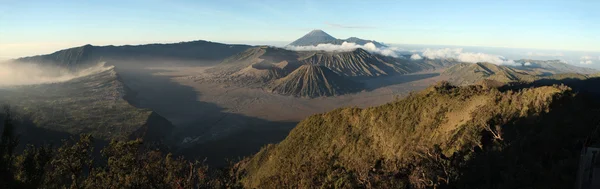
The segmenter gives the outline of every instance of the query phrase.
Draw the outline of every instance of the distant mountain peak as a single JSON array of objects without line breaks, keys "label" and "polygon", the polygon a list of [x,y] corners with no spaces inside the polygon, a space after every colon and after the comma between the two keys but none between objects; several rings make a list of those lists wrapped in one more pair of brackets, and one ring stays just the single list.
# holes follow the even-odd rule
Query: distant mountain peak
[{"label": "distant mountain peak", "polygon": [[330,35],[324,31],[319,29],[314,29],[316,30],[313,30],[306,35],[319,35],[332,36]]},{"label": "distant mountain peak", "polygon": [[317,30],[313,30],[307,34],[291,43],[290,44],[290,45],[295,46],[311,46],[324,43],[335,43],[337,39],[332,36],[321,30],[315,29]]},{"label": "distant mountain peak", "polygon": [[386,45],[377,42],[373,40],[367,40],[356,37],[351,37],[347,39],[338,39],[319,29],[315,29],[306,34],[302,37],[289,44],[289,45],[294,46],[315,46],[319,44],[332,44],[341,45],[343,42],[354,43],[361,45],[364,45],[368,43],[373,43],[377,47],[386,47]]}]

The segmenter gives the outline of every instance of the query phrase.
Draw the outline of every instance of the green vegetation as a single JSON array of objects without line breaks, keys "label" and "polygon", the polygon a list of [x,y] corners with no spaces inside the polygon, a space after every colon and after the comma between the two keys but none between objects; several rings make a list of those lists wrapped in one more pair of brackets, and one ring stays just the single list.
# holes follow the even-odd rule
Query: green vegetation
[{"label": "green vegetation", "polygon": [[595,116],[600,110],[598,101],[585,90],[575,90],[564,85],[536,84],[529,86],[510,85],[497,88],[476,85],[472,86],[458,87],[442,82],[425,90],[382,106],[363,109],[355,108],[343,108],[309,117],[298,124],[285,140],[278,144],[267,145],[258,153],[241,161],[229,168],[218,171],[211,171],[201,162],[182,159],[143,144],[142,140],[114,140],[96,155],[92,135],[84,135],[65,142],[57,148],[30,145],[22,152],[16,153],[15,146],[19,142],[13,133],[15,125],[9,110],[4,123],[0,142],[0,179],[2,188],[95,188],[99,186],[109,188],[359,188],[550,188],[568,188],[574,184],[580,149],[600,142],[599,117]]},{"label": "green vegetation", "polygon": [[354,108],[345,108],[309,117],[298,124],[285,140],[278,144],[266,146],[257,154],[240,162],[237,172],[241,182],[246,188],[363,188],[426,188],[447,187],[470,188],[515,188],[520,187],[543,188],[570,188],[574,182],[579,152],[585,143],[591,144],[597,142],[599,134],[596,128],[600,118],[589,115],[599,110],[597,101],[593,101],[563,85],[503,90],[479,86],[455,87],[445,83],[441,83],[422,92],[413,94],[406,98],[382,106],[364,109]]},{"label": "green vegetation", "polygon": [[91,134],[95,137],[103,140],[124,139],[135,133],[142,136],[150,132],[168,132],[171,127],[167,120],[149,110],[136,108],[124,99],[128,98],[127,87],[119,81],[115,71],[111,69],[101,73],[74,79],[66,82],[61,83],[21,86],[14,87],[0,91],[0,100],[11,104],[18,113],[30,119],[36,125],[46,129],[77,135],[85,133]]},{"label": "green vegetation", "polygon": [[120,141],[114,140],[101,151],[101,156],[94,155],[94,139],[91,135],[85,134],[70,140],[65,140],[63,144],[57,148],[45,146],[38,147],[30,145],[20,153],[15,152],[19,140],[13,131],[19,126],[14,123],[11,111],[7,109],[3,114],[4,120],[0,144],[0,188],[71,188],[75,189],[84,188],[228,188],[237,187],[226,171],[210,172],[207,166],[198,161],[190,161],[167,154],[163,154],[160,150],[144,145],[141,139],[129,141]]}]

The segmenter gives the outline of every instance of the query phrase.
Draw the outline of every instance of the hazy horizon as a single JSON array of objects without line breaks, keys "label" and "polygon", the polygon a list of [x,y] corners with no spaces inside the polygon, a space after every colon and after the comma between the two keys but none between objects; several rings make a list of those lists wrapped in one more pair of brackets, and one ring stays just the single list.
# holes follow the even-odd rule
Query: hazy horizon
[{"label": "hazy horizon", "polygon": [[380,41],[391,44],[427,44],[573,50],[584,51],[600,51],[599,24],[600,13],[596,9],[600,5],[599,1],[514,1],[492,2],[464,1],[457,2],[435,1],[390,2],[332,1],[321,2],[312,0],[296,1],[265,1],[259,2],[238,0],[197,2],[193,1],[70,1],[52,2],[35,0],[31,1],[2,0],[0,8],[0,36],[11,36],[0,38],[1,56],[21,56],[24,50],[38,46],[52,46],[56,49],[77,44],[97,43],[108,44],[140,43],[167,41],[183,41],[197,39],[216,41],[292,41],[313,29],[322,29],[339,38],[345,38],[353,36]]}]

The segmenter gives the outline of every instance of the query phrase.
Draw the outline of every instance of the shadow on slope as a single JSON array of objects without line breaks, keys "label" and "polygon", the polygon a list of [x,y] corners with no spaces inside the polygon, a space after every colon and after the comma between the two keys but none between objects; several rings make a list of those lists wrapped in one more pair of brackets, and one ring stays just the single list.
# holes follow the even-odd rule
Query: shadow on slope
[{"label": "shadow on slope", "polygon": [[258,152],[261,147],[270,143],[276,143],[284,139],[290,130],[295,126],[296,122],[275,122],[227,112],[216,104],[198,101],[198,97],[201,93],[188,86],[172,81],[172,76],[160,75],[160,72],[169,72],[165,70],[154,69],[148,70],[146,66],[123,68],[117,67],[117,71],[126,84],[134,93],[129,99],[131,104],[141,108],[149,108],[168,119],[176,126],[172,135],[168,140],[168,144],[174,147],[177,155],[184,155],[188,158],[206,158],[209,165],[214,166],[221,166],[227,164],[226,159],[233,159]]},{"label": "shadow on slope", "polygon": [[[15,128],[14,134],[18,137],[18,143],[16,149],[17,153],[23,151],[27,145],[41,146],[48,145],[52,147],[60,147],[63,143],[64,140],[68,140],[72,138],[78,139],[80,136],[75,135],[65,132],[53,130],[36,125],[29,117],[22,116],[19,112],[13,112],[13,124]],[[94,156],[99,158],[100,154],[100,149],[108,145],[108,141],[96,138],[94,140]],[[0,121],[0,131],[4,131],[4,121]],[[4,112],[0,112],[0,120],[5,120],[5,116]]]},{"label": "shadow on slope", "polygon": [[364,85],[367,91],[372,91],[380,88],[389,86],[394,85],[406,83],[419,80],[431,78],[436,77],[440,75],[439,73],[418,73],[416,74],[396,75],[380,77],[375,78],[371,79],[362,80],[361,82],[365,84],[366,85]]},{"label": "shadow on slope", "polygon": [[525,84],[512,84],[499,88],[503,91],[516,90],[533,87],[548,86],[564,84],[572,88],[574,97],[557,99],[552,105],[548,111],[537,116],[527,117],[509,121],[510,124],[501,126],[502,140],[495,140],[491,132],[484,132],[481,140],[482,148],[475,149],[475,155],[459,171],[463,174],[453,185],[460,188],[570,188],[574,185],[578,167],[580,153],[583,148],[600,145],[600,91],[597,87],[600,83],[600,79],[594,78],[585,80],[573,79],[553,80],[547,79]]},{"label": "shadow on slope", "polygon": [[[540,81],[536,83],[515,85],[499,88],[503,92],[481,86],[456,87],[446,84],[439,85],[396,102],[368,109],[348,108],[310,117],[301,122],[282,143],[265,147],[253,157],[241,162],[239,171],[242,183],[248,187],[262,188],[287,184],[298,187],[336,186],[340,183],[349,188],[561,188],[570,188],[574,185],[581,148],[600,144],[600,97],[594,87],[600,84],[598,79],[572,81],[568,79]],[[564,83],[572,88],[561,86],[530,88],[534,86],[549,86]],[[468,117],[454,114],[466,111]],[[448,125],[458,126],[448,130]],[[464,102],[484,102],[473,104]],[[460,118],[452,121],[451,117]]]}]

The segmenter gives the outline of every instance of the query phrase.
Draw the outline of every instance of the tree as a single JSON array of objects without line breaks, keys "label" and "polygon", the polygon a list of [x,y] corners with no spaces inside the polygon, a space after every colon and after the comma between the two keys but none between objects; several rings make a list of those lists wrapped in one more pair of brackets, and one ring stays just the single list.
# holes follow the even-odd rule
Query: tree
[{"label": "tree", "polygon": [[15,127],[13,123],[13,116],[11,110],[9,106],[3,106],[4,114],[4,119],[3,124],[2,133],[0,137],[0,186],[7,188],[15,185],[16,183],[13,176],[14,174],[13,165],[14,155],[14,151],[18,143],[18,137],[14,134]]},{"label": "tree", "polygon": [[84,171],[90,171],[93,161],[92,153],[93,151],[93,137],[87,133],[80,136],[78,141],[73,144],[66,141],[64,141],[63,145],[57,150],[56,154],[50,163],[51,167],[50,166],[49,174],[45,182],[51,189],[59,186],[69,186],[69,188],[82,188],[82,183],[85,179]]},{"label": "tree", "polygon": [[23,187],[28,188],[39,188],[43,181],[46,174],[46,169],[49,163],[52,158],[53,152],[50,146],[45,146],[37,147],[32,145],[28,145],[21,155],[17,156],[15,163],[16,164],[15,168],[16,170],[15,172],[16,180],[23,184]]}]

